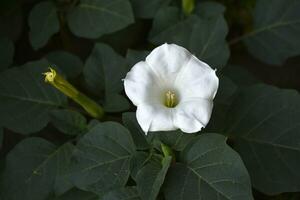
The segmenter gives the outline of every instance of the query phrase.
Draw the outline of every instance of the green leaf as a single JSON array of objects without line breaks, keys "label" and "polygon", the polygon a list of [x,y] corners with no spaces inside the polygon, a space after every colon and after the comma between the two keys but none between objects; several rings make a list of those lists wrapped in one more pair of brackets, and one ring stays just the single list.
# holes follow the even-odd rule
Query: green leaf
[{"label": "green leaf", "polygon": [[150,140],[152,136],[152,141],[153,139],[157,139],[159,140],[163,143],[168,146],[172,149],[177,151],[181,151],[195,138],[196,134],[190,134],[184,133],[179,130],[174,130],[176,131],[169,131],[157,132],[153,132],[149,133],[149,138]]},{"label": "green leaf", "polygon": [[104,111],[109,112],[118,112],[122,111],[127,110],[130,108],[130,104],[127,99],[127,98],[122,95],[112,93],[114,94],[106,94],[105,99],[103,103],[103,105]]},{"label": "green leaf", "polygon": [[148,149],[149,147],[149,145],[147,141],[145,133],[143,131],[139,125],[136,118],[136,113],[132,112],[122,113],[122,118],[123,124],[127,127],[130,132],[137,149],[142,150]]},{"label": "green leaf", "polygon": [[0,125],[19,133],[28,134],[39,131],[46,126],[50,119],[49,111],[57,108],[57,107],[65,105],[66,101],[66,97],[64,96],[50,85],[44,82],[42,73],[46,71],[49,64],[46,60],[39,60],[41,61],[30,62],[21,67],[16,68],[11,68],[1,73],[0,74]]},{"label": "green leaf", "polygon": [[208,20],[200,19],[196,23],[190,36],[190,43],[189,47],[190,51],[194,53],[197,57],[203,60],[209,64],[212,68],[216,68],[220,69],[226,66],[227,60],[229,59],[230,51],[226,41],[226,38],[228,31],[227,23],[222,15]]},{"label": "green leaf", "polygon": [[133,50],[129,49],[127,52],[126,57],[127,62],[129,66],[128,71],[137,63],[141,61],[144,61],[147,56],[150,52],[148,51],[141,51]]},{"label": "green leaf", "polygon": [[258,0],[256,4],[254,15],[254,28],[251,33],[246,34],[243,38],[248,49],[251,54],[258,59],[266,63],[274,65],[281,65],[287,58],[298,55],[300,54],[300,40],[299,36],[300,32],[300,2],[293,0]]},{"label": "green leaf", "polygon": [[126,188],[122,188],[114,190],[113,190],[110,192],[109,192],[102,197],[102,200],[141,200],[141,198],[139,196],[135,187],[124,187]]},{"label": "green leaf", "polygon": [[124,186],[126,183],[129,176],[129,163],[133,153],[134,153],[135,149],[130,133],[121,125],[114,122],[105,122],[95,126],[79,140],[77,146],[78,150],[74,156],[74,161],[71,172],[71,178],[74,184],[79,188],[87,191],[91,191],[101,195],[114,188]]},{"label": "green leaf", "polygon": [[120,96],[119,93],[123,90],[123,86],[122,79],[125,77],[127,69],[126,68],[126,60],[115,52],[112,48],[104,44],[99,43],[95,45],[95,46],[91,54],[87,60],[83,71],[85,79],[86,84],[89,90],[95,94],[99,96],[106,96],[103,98],[105,110],[111,112],[116,112],[128,109],[129,108],[129,104],[125,98]]},{"label": "green leaf", "polygon": [[45,1],[38,4],[34,7],[30,13],[28,20],[29,26],[30,28],[29,37],[32,47],[36,50],[46,45],[49,40],[53,35],[59,31],[59,22],[55,5],[50,1]]},{"label": "green leaf", "polygon": [[153,22],[153,26],[149,34],[149,40],[153,43],[158,45],[166,42],[171,43],[175,43],[184,47],[188,48],[189,44],[189,37],[193,30],[193,25],[197,22],[198,18],[197,16],[193,15],[189,17],[182,20],[181,18],[182,14],[178,8],[174,7],[167,7],[160,10],[156,15]]},{"label": "green leaf", "polygon": [[162,160],[158,159],[153,159],[154,157],[142,168],[141,168],[137,174],[136,179],[137,185],[137,189],[140,195],[142,200],[155,200],[159,193],[161,187],[163,183],[169,167],[170,167],[171,162],[173,157],[169,156],[168,157],[164,157]]},{"label": "green leaf", "polygon": [[276,194],[284,192],[296,192],[300,191],[300,173],[299,169],[300,163],[300,138],[299,134],[300,128],[299,122],[300,116],[300,94],[296,91],[279,89],[271,86],[263,85],[256,85],[244,89],[236,99],[229,111],[229,120],[227,121],[228,127],[226,132],[232,140],[234,149],[238,151],[242,157],[249,171],[254,187],[263,192],[269,194]]},{"label": "green leaf", "polygon": [[62,70],[63,74],[67,76],[69,78],[75,78],[78,76],[79,76],[83,69],[83,63],[80,58],[68,52],[64,51],[55,51],[46,55],[47,61],[48,59],[50,63],[55,65],[59,67],[60,70]]},{"label": "green leaf", "polygon": [[62,195],[58,197],[54,197],[49,199],[50,200],[99,200],[99,198],[96,194],[89,192],[84,191],[77,189],[73,188],[75,189],[72,189]]},{"label": "green leaf", "polygon": [[219,15],[213,18],[208,19],[200,16],[193,15],[181,21],[181,13],[177,8],[169,7],[159,11],[155,18],[154,17],[153,27],[150,33],[150,41],[156,44],[161,44],[166,42],[171,43],[175,43],[179,45],[183,46],[189,50],[194,54],[200,59],[208,63],[211,67],[220,69],[225,66],[229,57],[230,51],[225,39],[228,32],[228,28],[225,20],[223,16]]},{"label": "green leaf", "polygon": [[213,18],[223,14],[225,12],[226,8],[225,6],[219,3],[211,1],[206,1],[204,2],[198,3],[196,7],[194,12],[198,15],[205,18]]},{"label": "green leaf", "polygon": [[78,135],[84,133],[87,129],[87,121],[85,117],[79,113],[71,110],[52,110],[50,114],[52,124],[60,131],[68,135]]},{"label": "green leaf", "polygon": [[96,94],[101,94],[101,90],[105,90],[108,93],[117,93],[123,90],[122,80],[125,76],[126,72],[126,68],[125,59],[119,55],[110,47],[104,44],[97,43],[94,48],[91,54],[88,58],[85,64],[84,71],[85,80],[87,85],[90,90]]},{"label": "green leaf", "polygon": [[220,76],[219,79],[219,86],[216,97],[215,96],[214,103],[213,112],[210,120],[208,125],[205,129],[205,132],[223,132],[224,130],[227,126],[226,119],[227,121],[227,113],[229,109],[229,108],[233,101],[236,93],[237,93],[237,87],[228,77],[224,76]]},{"label": "green leaf", "polygon": [[66,167],[73,149],[72,145],[68,143],[58,148],[56,146],[45,140],[40,138],[29,138],[22,141],[7,155],[5,168],[2,181],[3,188],[2,189],[4,199],[15,200],[42,200],[47,198],[55,187],[55,190],[61,189],[64,179],[62,178],[65,167]]},{"label": "green leaf", "polygon": [[89,130],[93,128],[97,125],[100,124],[100,121],[96,119],[91,119],[93,120],[90,120],[88,124],[88,128]]},{"label": "green leaf", "polygon": [[6,38],[0,38],[0,71],[1,71],[5,69],[10,66],[13,62],[14,50],[14,45],[12,41]]},{"label": "green leaf", "polygon": [[134,22],[134,19],[131,6],[129,0],[109,0],[111,1],[103,0],[81,0],[80,2],[67,16],[68,23],[71,30],[76,36],[88,38],[97,38],[105,34],[111,33],[126,27],[130,24]]},{"label": "green leaf", "polygon": [[146,0],[130,0],[132,5],[135,16],[139,18],[147,18],[145,19],[153,18],[159,9],[168,5],[171,1],[172,0],[150,0],[152,1]]},{"label": "green leaf", "polygon": [[242,66],[232,65],[228,65],[223,71],[222,69],[222,74],[227,76],[229,78],[239,87],[249,86],[255,84],[259,83],[260,81],[244,67]]},{"label": "green leaf", "polygon": [[215,104],[219,104],[223,105],[230,106],[234,99],[234,95],[237,91],[237,86],[231,79],[226,76],[222,75],[220,75],[219,78],[219,87],[216,96],[214,100]]},{"label": "green leaf", "polygon": [[148,153],[147,153],[143,151],[137,151],[133,156],[130,163],[130,168],[131,176],[136,182],[137,175],[139,171],[147,162],[152,156],[156,156],[158,154]]},{"label": "green leaf", "polygon": [[229,147],[226,143],[226,139],[224,136],[216,134],[200,134],[181,154],[181,161],[184,163],[177,163],[169,169],[167,180],[164,189],[166,200],[183,200],[187,199],[191,200],[206,199],[212,200],[223,199],[233,200],[240,199],[246,200],[249,199],[253,199],[251,192],[251,185],[248,173],[243,163],[238,154]]},{"label": "green leaf", "polygon": [[65,143],[65,144],[59,147],[56,151],[56,164],[56,175],[54,185],[54,194],[59,195],[63,194],[72,188],[73,186],[69,178],[69,172],[71,163],[71,159],[74,151],[75,151],[75,147],[73,144],[69,143]]}]

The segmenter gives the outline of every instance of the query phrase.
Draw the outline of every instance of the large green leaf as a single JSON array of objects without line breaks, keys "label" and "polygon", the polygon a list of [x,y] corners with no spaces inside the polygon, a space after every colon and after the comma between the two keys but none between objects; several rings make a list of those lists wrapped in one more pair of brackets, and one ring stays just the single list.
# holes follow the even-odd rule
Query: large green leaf
[{"label": "large green leaf", "polygon": [[228,28],[225,20],[223,16],[219,14],[219,16],[209,19],[199,19],[193,28],[193,31],[190,36],[189,43],[189,50],[193,53],[199,58],[203,60],[208,63],[211,67],[220,69],[225,67],[230,54],[229,48],[226,41],[226,36],[228,32]]},{"label": "large green leaf", "polygon": [[243,87],[252,85],[256,84],[260,82],[252,73],[248,71],[245,67],[236,65],[228,65],[223,71],[222,69],[222,74],[226,76],[232,80],[238,87]]},{"label": "large green leaf", "polygon": [[96,194],[89,192],[88,192],[73,188],[62,195],[57,197],[50,197],[49,200],[99,200],[99,198]]},{"label": "large green leaf", "polygon": [[95,126],[85,135],[79,140],[77,146],[78,150],[74,156],[74,161],[71,172],[71,179],[77,187],[88,191],[92,191],[101,195],[114,188],[124,186],[129,176],[129,162],[135,149],[130,133],[121,125],[114,122],[105,122]]},{"label": "large green leaf", "polygon": [[10,66],[13,62],[14,50],[14,45],[12,41],[6,38],[0,38],[0,71],[1,71],[5,69]]},{"label": "large green leaf", "polygon": [[166,175],[172,160],[172,156],[168,156],[161,159],[153,159],[156,157],[152,157],[145,166],[142,167],[138,172],[136,176],[137,188],[142,200],[155,200],[159,193],[161,187],[164,182],[165,178]]},{"label": "large green leaf", "polygon": [[29,37],[32,47],[36,50],[42,47],[47,44],[48,41],[51,37],[53,35],[59,31],[59,22],[55,5],[50,1],[45,1],[38,4],[34,7],[30,13],[28,20],[29,26],[30,28]]},{"label": "large green leaf", "polygon": [[60,70],[62,70],[63,74],[67,76],[69,78],[74,78],[78,76],[82,72],[83,68],[83,63],[80,59],[80,58],[68,52],[64,51],[55,51],[46,55],[47,61],[48,59],[50,63],[55,65],[59,67]]},{"label": "large green leaf", "polygon": [[130,104],[127,99],[127,98],[120,94],[114,93],[106,93],[105,98],[103,105],[104,110],[107,112],[118,112],[122,111],[127,110],[130,108]]},{"label": "large green leaf", "polygon": [[67,15],[69,26],[72,32],[76,35],[81,37],[92,38],[97,38],[104,34],[111,33],[121,29],[125,27],[134,22],[134,19],[131,6],[129,0],[81,0],[79,4]]},{"label": "large green leaf", "polygon": [[180,10],[176,8],[172,7],[168,7],[159,11],[157,15],[155,16],[152,29],[150,33],[150,41],[156,44],[161,44],[166,42],[173,43],[183,46],[188,49],[199,58],[204,61],[208,63],[211,67],[220,69],[225,66],[229,57],[230,52],[227,44],[225,39],[228,32],[228,28],[225,20],[222,14],[219,14],[214,17],[210,18],[200,16],[192,15],[187,18],[182,19]]},{"label": "large green leaf", "polygon": [[143,131],[139,125],[136,118],[136,113],[132,112],[126,112],[128,113],[123,113],[122,118],[123,124],[127,127],[130,132],[135,144],[137,148],[142,150],[150,148],[149,147],[149,145],[147,141],[145,133]]},{"label": "large green leaf", "polygon": [[159,155],[160,158],[161,156],[160,154],[154,154],[153,152],[149,153],[144,151],[137,151],[133,156],[130,163],[130,174],[134,181],[135,180],[136,182],[137,175],[139,171],[147,162],[152,156],[156,156]]},{"label": "large green leaf", "polygon": [[172,149],[177,151],[181,151],[195,138],[196,134],[187,134],[179,130],[174,130],[176,131],[170,131],[154,132],[150,132],[148,137],[150,141],[151,140],[158,140],[168,146]]},{"label": "large green leaf", "polygon": [[214,105],[212,115],[208,125],[205,129],[205,132],[222,132],[227,126],[226,120],[227,118],[227,113],[229,109],[229,108],[233,101],[236,93],[237,93],[237,87],[228,77],[224,76],[220,76],[219,79],[219,86],[216,97],[215,97],[214,101]]},{"label": "large green leaf", "polygon": [[124,187],[126,188],[122,188],[114,190],[113,190],[110,192],[109,192],[102,197],[102,200],[141,200],[141,198],[139,196],[135,187]]},{"label": "large green leaf", "polygon": [[229,117],[227,133],[232,140],[234,147],[241,155],[249,171],[254,187],[265,193],[274,194],[284,192],[293,192],[300,191],[300,173],[299,169],[300,163],[300,126],[299,122],[300,116],[300,94],[296,91],[279,89],[271,86],[263,85],[256,85],[243,90],[237,98],[229,112]]},{"label": "large green leaf", "polygon": [[239,155],[226,144],[226,137],[216,134],[202,134],[187,147],[180,155],[182,163],[177,163],[169,169],[170,171],[167,176],[166,184],[164,189],[166,200],[197,200],[201,199],[206,200],[219,200],[217,199],[236,200],[242,199],[244,200],[253,199],[251,192],[251,185],[248,173]]},{"label": "large green leaf", "polygon": [[0,125],[1,125],[22,134],[27,134],[39,131],[49,123],[49,111],[65,104],[67,99],[58,91],[48,84],[44,82],[42,73],[48,70],[49,63],[44,60],[40,61],[30,62],[21,67],[10,68],[0,74]]},{"label": "large green leaf", "polygon": [[129,49],[127,52],[126,56],[126,60],[128,64],[128,70],[129,70],[137,63],[141,61],[144,61],[146,57],[150,52],[148,51],[141,51],[133,50]]},{"label": "large green leaf", "polygon": [[7,155],[5,168],[3,173],[2,182],[2,190],[4,199],[15,200],[43,200],[47,198],[54,189],[59,190],[63,188],[66,188],[64,183],[65,179],[63,178],[66,166],[67,166],[74,147],[68,143],[58,148],[56,146],[45,140],[40,138],[29,138],[22,141]]},{"label": "large green leaf", "polygon": [[56,165],[55,169],[56,173],[54,185],[54,194],[59,195],[63,194],[69,190],[73,187],[73,185],[69,179],[69,171],[71,163],[71,158],[75,150],[75,146],[73,144],[69,143],[65,143],[65,144],[56,149]]},{"label": "large green leaf", "polygon": [[84,133],[87,129],[87,121],[85,117],[79,113],[71,110],[65,110],[55,110],[51,111],[50,115],[52,124],[59,130],[64,133],[70,135],[78,135]]},{"label": "large green leaf", "polygon": [[91,54],[88,58],[85,64],[84,71],[83,70],[86,84],[89,90],[95,94],[104,97],[103,99],[104,109],[109,112],[116,112],[128,109],[129,108],[129,104],[126,98],[118,94],[122,91],[123,87],[122,79],[125,78],[126,71],[126,60],[115,52],[112,48],[104,44],[99,43],[95,45],[95,46]]},{"label": "large green leaf", "polygon": [[213,18],[219,15],[221,15],[225,12],[226,8],[225,6],[219,3],[212,1],[205,1],[197,4],[194,12],[198,15],[210,19],[208,18]]},{"label": "large green leaf", "polygon": [[167,7],[160,10],[155,17],[153,22],[153,26],[149,34],[149,40],[155,44],[161,44],[165,42],[174,43],[188,48],[189,44],[189,37],[193,30],[193,26],[198,20],[198,16],[192,15],[187,18],[181,19],[182,13],[178,8],[174,7]]},{"label": "large green leaf", "polygon": [[159,9],[168,5],[171,1],[172,0],[150,0],[152,1],[146,0],[130,0],[132,5],[135,16],[141,18],[153,18]]},{"label": "large green leaf", "polygon": [[296,0],[258,0],[255,8],[254,17],[254,27],[253,31],[248,34],[244,37],[246,45],[250,53],[255,57],[266,63],[275,65],[279,65],[283,63],[287,58],[298,55],[300,54],[300,11],[299,13],[300,6],[300,2]]}]

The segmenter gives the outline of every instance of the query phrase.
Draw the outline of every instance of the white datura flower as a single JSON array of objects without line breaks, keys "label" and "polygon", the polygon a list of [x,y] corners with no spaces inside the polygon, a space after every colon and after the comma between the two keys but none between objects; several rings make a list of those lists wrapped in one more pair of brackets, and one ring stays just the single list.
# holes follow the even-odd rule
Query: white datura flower
[{"label": "white datura flower", "polygon": [[213,100],[216,94],[218,88],[219,80],[214,70],[205,63],[201,61],[184,48],[174,44],[164,44],[154,49],[147,57],[145,61],[137,62],[127,74],[124,82],[125,92],[129,98],[137,108],[136,114],[137,120],[143,130],[146,134],[150,131],[167,131],[179,129],[184,132],[189,133],[193,133],[199,131],[208,124],[212,112],[213,104]]}]

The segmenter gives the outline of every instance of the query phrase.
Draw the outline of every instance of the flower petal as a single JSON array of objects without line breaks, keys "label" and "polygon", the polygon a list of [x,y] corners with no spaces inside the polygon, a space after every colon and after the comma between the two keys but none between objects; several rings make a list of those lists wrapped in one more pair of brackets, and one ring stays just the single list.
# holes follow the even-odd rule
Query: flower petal
[{"label": "flower petal", "polygon": [[187,64],[186,64],[184,68],[177,77],[174,83],[175,87],[180,91],[180,95],[183,101],[186,99],[191,98],[198,97],[211,100],[215,97],[219,84],[219,80],[217,76],[215,71],[209,66],[205,63],[201,61],[194,56],[193,55]]},{"label": "flower petal", "polygon": [[166,108],[166,107],[160,104],[143,104],[138,106],[136,113],[137,120],[141,127],[143,131],[147,134],[148,131],[168,131],[177,129],[173,124],[173,109]]},{"label": "flower petal", "polygon": [[142,103],[149,102],[147,103],[151,102],[158,103],[161,99],[161,95],[160,82],[158,81],[156,76],[151,69],[149,65],[145,62],[140,62],[135,65],[132,68],[127,74],[124,80],[124,84],[125,92],[126,94],[133,103],[136,106]]},{"label": "flower petal", "polygon": [[194,133],[199,131],[204,127],[207,125],[211,116],[213,106],[213,102],[205,99],[199,98],[194,98],[196,99],[191,99],[187,101],[181,102],[176,106],[173,117],[174,125],[182,131],[188,133]]},{"label": "flower petal", "polygon": [[164,44],[156,48],[146,57],[146,61],[161,80],[161,81],[165,82],[165,85],[174,85],[172,84],[176,77],[183,67],[189,60],[192,56],[190,52],[184,48],[174,44]]}]

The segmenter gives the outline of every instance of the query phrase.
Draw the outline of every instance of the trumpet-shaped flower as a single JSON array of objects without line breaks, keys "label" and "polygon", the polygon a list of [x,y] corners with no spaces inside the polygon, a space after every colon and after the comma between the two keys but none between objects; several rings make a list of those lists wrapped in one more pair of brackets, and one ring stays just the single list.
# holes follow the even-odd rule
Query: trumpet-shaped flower
[{"label": "trumpet-shaped flower", "polygon": [[145,133],[149,131],[167,131],[179,129],[187,133],[192,133],[200,131],[209,122],[213,106],[213,100],[216,94],[218,88],[219,80],[214,70],[205,63],[201,61],[184,48],[174,44],[165,44],[156,48],[147,56],[145,61],[137,62],[127,74],[124,83],[125,91],[130,100],[137,106],[136,116],[138,122]]}]

